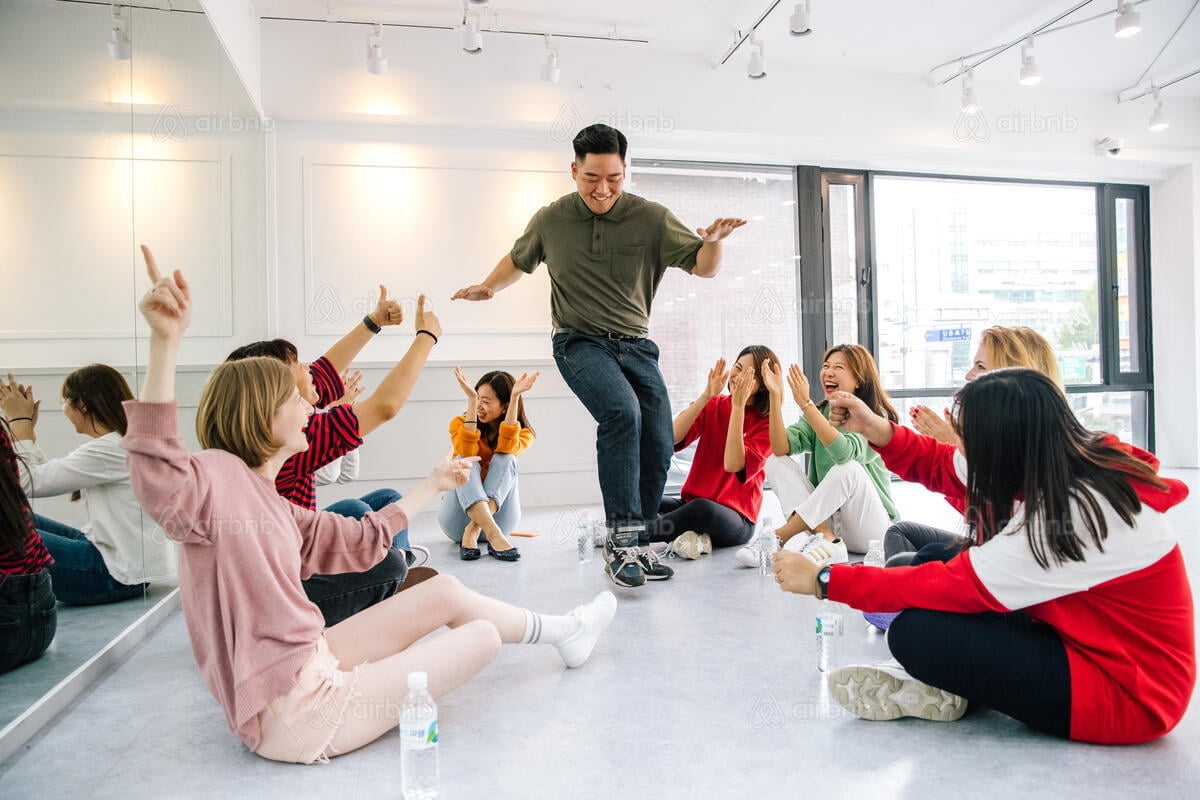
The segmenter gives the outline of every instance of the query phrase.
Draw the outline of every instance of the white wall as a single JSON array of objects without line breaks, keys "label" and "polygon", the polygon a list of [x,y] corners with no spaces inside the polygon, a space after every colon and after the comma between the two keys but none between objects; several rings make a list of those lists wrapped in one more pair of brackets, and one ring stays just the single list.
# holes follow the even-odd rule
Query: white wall
[{"label": "white wall", "polygon": [[199,0],[209,20],[255,109],[262,115],[262,49],[261,24],[251,0]]},{"label": "white wall", "polygon": [[1200,261],[1200,238],[1197,217],[1200,212],[1200,189],[1196,167],[1180,167],[1169,179],[1153,186],[1150,197],[1153,325],[1152,333],[1155,353],[1155,401],[1157,453],[1166,466],[1196,466],[1200,461],[1200,431],[1195,400],[1198,391],[1200,330],[1197,325],[1198,293],[1196,266]]}]

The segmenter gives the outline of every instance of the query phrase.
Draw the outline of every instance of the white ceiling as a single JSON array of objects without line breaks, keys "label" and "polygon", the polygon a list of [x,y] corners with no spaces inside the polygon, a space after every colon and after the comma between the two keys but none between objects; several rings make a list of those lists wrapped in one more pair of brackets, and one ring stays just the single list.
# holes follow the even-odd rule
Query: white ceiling
[{"label": "white ceiling", "polygon": [[[783,0],[758,28],[769,61],[925,77],[933,66],[1012,41],[1075,5],[1069,0],[906,0],[812,0],[813,33],[805,37],[791,37],[787,30],[794,3]],[[726,52],[739,30],[747,31],[771,4],[770,0],[492,0],[482,8],[483,28],[576,34],[605,35],[614,29],[619,36],[651,39],[650,45],[621,45],[628,47],[646,47],[712,67]],[[1144,29],[1129,40],[1114,38],[1112,14],[1039,38],[1035,50],[1045,87],[1113,93],[1135,85],[1181,22],[1187,19],[1140,85],[1161,83],[1200,68],[1200,11],[1195,0],[1144,0],[1137,4]],[[354,0],[252,0],[260,15],[451,26],[462,22],[463,0]],[[976,69],[976,81],[1015,81],[1021,57],[1017,46]],[[1093,0],[1058,24],[1069,23],[1113,11],[1117,0]],[[1162,96],[1200,97],[1199,74],[1163,90]],[[748,51],[744,45],[725,68],[743,70]],[[936,74],[948,78],[954,67]]]}]

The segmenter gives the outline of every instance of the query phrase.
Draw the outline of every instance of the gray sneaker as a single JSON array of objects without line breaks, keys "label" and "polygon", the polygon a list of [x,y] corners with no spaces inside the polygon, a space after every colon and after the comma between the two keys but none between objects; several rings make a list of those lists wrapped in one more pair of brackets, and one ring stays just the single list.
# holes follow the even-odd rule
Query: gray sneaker
[{"label": "gray sneaker", "polygon": [[610,543],[606,543],[604,548],[605,572],[616,585],[628,588],[635,588],[644,585],[646,578],[639,559],[639,551],[637,547],[613,547]]},{"label": "gray sneaker", "polygon": [[648,547],[637,549],[637,559],[646,580],[667,580],[674,575],[673,569],[662,563],[654,552]]},{"label": "gray sneaker", "polygon": [[833,698],[838,704],[860,718],[877,721],[894,720],[905,716],[934,721],[955,721],[966,712],[967,702],[964,698],[921,682],[909,675],[898,662],[891,660],[871,665],[844,666],[833,671],[828,676],[827,683]]}]

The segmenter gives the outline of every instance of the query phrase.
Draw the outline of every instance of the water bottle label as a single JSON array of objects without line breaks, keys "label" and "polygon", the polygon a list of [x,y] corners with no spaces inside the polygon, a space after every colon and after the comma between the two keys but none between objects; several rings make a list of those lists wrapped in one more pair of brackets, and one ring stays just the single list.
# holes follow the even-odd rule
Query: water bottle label
[{"label": "water bottle label", "polygon": [[410,749],[424,749],[438,743],[438,722],[434,720],[426,726],[416,721],[406,721],[401,723],[400,730],[403,747]]},{"label": "water bottle label", "polygon": [[816,616],[816,635],[836,635],[838,632],[838,621],[836,617],[832,616]]}]

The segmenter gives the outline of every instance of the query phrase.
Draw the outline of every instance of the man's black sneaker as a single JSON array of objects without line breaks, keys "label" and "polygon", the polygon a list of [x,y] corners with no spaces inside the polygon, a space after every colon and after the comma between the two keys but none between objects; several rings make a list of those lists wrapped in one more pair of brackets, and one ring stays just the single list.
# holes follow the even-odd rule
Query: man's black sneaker
[{"label": "man's black sneaker", "polygon": [[643,586],[647,578],[643,571],[640,561],[638,548],[634,547],[613,547],[606,545],[604,552],[606,561],[605,572],[616,585],[630,588]]},{"label": "man's black sneaker", "polygon": [[638,561],[646,580],[666,580],[674,576],[674,570],[661,562],[658,557],[649,547],[638,548]]}]

